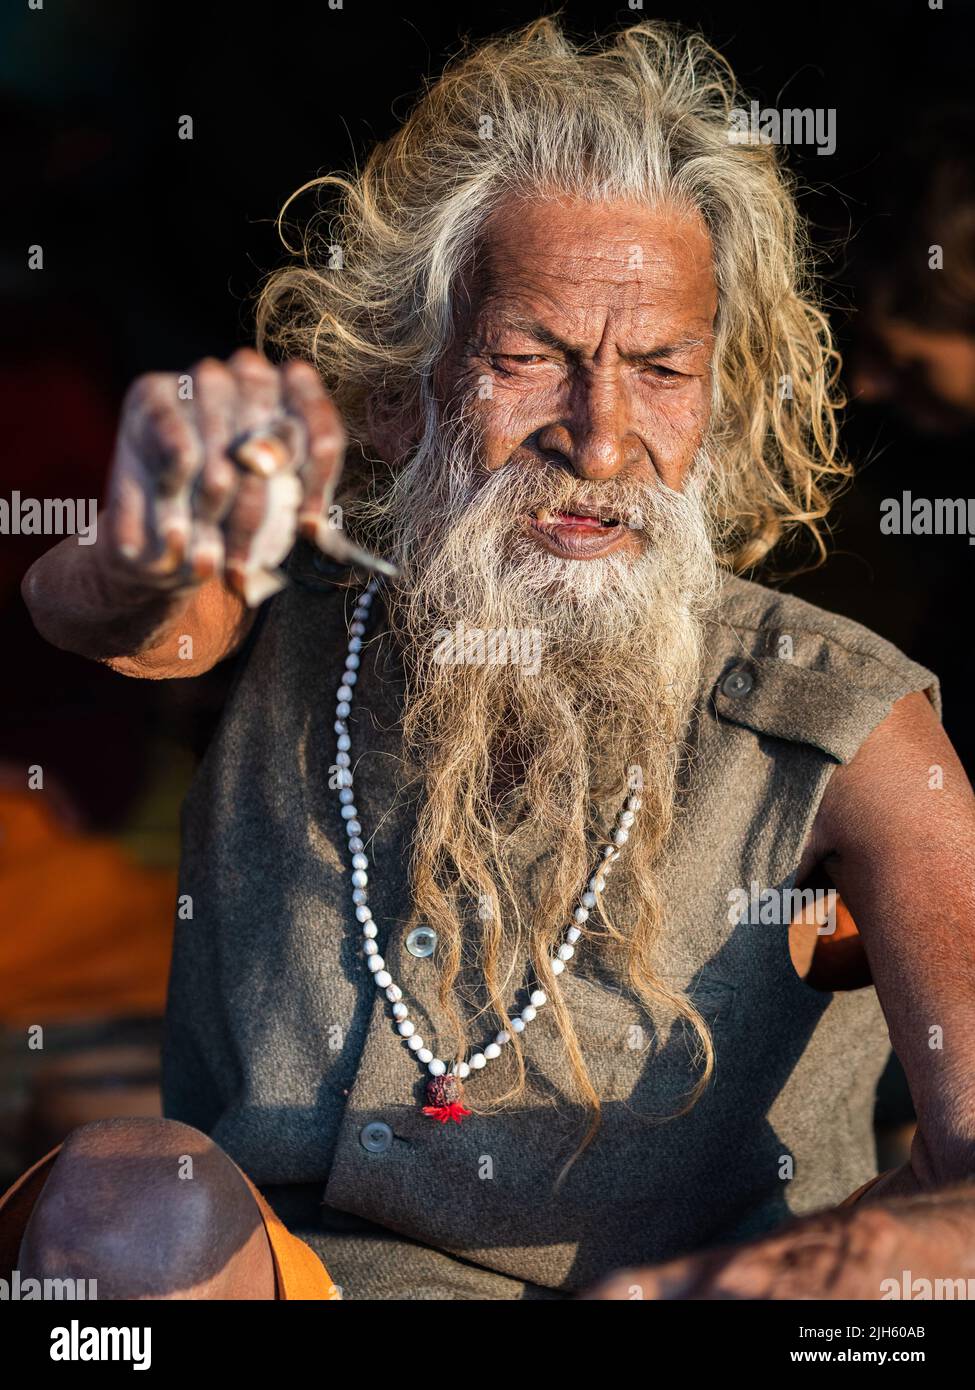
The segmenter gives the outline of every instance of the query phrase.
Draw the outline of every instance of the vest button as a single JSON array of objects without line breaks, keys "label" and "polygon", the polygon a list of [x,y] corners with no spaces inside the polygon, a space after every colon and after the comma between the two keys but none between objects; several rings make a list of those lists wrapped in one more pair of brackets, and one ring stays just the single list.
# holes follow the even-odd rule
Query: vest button
[{"label": "vest button", "polygon": [[427,958],[433,954],[436,946],[437,934],[432,928],[423,926],[413,929],[406,938],[406,948],[414,956],[420,958]]},{"label": "vest button", "polygon": [[390,1148],[393,1138],[393,1132],[389,1126],[383,1122],[370,1122],[360,1130],[359,1138],[363,1148],[370,1152],[377,1153],[384,1153]]},{"label": "vest button", "polygon": [[754,679],[750,672],[744,669],[737,669],[728,673],[721,682],[720,690],[723,694],[732,698],[739,698],[749,693],[753,689]]}]

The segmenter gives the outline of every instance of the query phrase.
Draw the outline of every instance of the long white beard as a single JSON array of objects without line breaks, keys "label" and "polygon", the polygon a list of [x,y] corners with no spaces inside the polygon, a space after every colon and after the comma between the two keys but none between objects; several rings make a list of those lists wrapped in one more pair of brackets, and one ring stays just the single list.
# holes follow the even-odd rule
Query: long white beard
[{"label": "long white beard", "polygon": [[[412,857],[413,917],[435,927],[448,959],[473,930],[482,1001],[500,1018],[518,959],[526,952],[543,972],[591,867],[596,796],[640,791],[644,806],[614,877],[625,920],[607,926],[609,947],[624,951],[628,980],[647,1001],[655,996],[651,949],[661,921],[655,874],[657,857],[670,829],[683,738],[700,680],[703,616],[718,584],[705,503],[709,464],[703,451],[680,494],[655,482],[637,487],[625,480],[586,482],[555,466],[479,468],[476,441],[468,429],[437,431],[372,499],[349,504],[345,515],[356,539],[396,561],[402,575],[388,590],[389,621],[407,670],[403,749],[424,783]],[[615,553],[596,560],[564,560],[546,551],[525,531],[524,518],[540,506],[569,511],[569,505],[595,504],[631,521],[643,544],[640,554]],[[496,782],[499,761],[509,756],[514,770],[507,791],[524,794],[529,830],[551,848],[546,881],[533,902],[525,902],[507,856],[505,822]],[[513,643],[473,643],[458,659],[442,660],[443,637],[460,624],[468,633],[536,633],[538,662],[512,660]],[[466,1028],[451,1006],[459,969],[450,967],[441,980],[441,1000],[451,1020],[459,1056]]]},{"label": "long white beard", "polygon": [[[653,479],[636,485],[628,478],[589,482],[556,465],[480,467],[477,435],[461,417],[429,433],[412,458],[369,501],[352,503],[346,517],[365,543],[394,560],[402,572],[387,594],[391,628],[406,657],[409,673],[405,731],[413,741],[429,785],[479,823],[491,816],[492,763],[501,749],[517,748],[536,814],[554,826],[558,801],[570,819],[582,815],[582,798],[635,765],[657,783],[663,802],[670,793],[676,755],[697,690],[702,652],[702,617],[716,592],[718,575],[705,500],[711,470],[707,452],[701,449],[680,493]],[[526,530],[524,518],[546,505],[557,511],[593,505],[627,522],[643,544],[638,554],[623,550],[592,560],[563,559],[549,552]],[[460,632],[463,642],[444,640]]]}]

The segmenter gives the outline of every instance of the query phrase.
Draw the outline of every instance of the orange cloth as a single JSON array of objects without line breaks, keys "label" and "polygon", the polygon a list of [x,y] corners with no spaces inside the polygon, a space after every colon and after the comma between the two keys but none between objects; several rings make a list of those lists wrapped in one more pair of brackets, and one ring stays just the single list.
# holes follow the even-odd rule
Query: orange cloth
[{"label": "orange cloth", "polygon": [[[276,1298],[282,1301],[338,1301],[341,1296],[324,1266],[309,1246],[290,1233],[248,1177],[237,1167],[260,1211],[271,1250],[275,1272]],[[0,1198],[0,1277],[9,1280],[17,1262],[21,1241],[35,1202],[40,1194],[60,1149],[60,1144],[31,1167]]]},{"label": "orange cloth", "polygon": [[45,792],[0,786],[0,1023],[10,1025],[122,1015],[161,1015],[164,1009],[177,891],[176,872],[143,868],[108,838],[83,835],[60,823]]}]

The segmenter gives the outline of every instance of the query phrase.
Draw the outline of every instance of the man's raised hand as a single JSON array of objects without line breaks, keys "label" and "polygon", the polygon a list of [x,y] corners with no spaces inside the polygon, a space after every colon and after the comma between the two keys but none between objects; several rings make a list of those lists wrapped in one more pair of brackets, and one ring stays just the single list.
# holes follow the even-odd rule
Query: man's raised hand
[{"label": "man's raised hand", "polygon": [[226,362],[206,357],[185,375],[154,373],[139,377],[125,397],[111,475],[107,515],[108,545],[102,552],[102,566],[122,583],[160,592],[190,589],[218,576],[250,605],[281,587],[274,571],[300,533],[332,554],[342,543],[329,535],[329,506],[343,466],[347,437],[339,412],[309,362],[290,361],[277,368],[253,349],[236,351]]}]

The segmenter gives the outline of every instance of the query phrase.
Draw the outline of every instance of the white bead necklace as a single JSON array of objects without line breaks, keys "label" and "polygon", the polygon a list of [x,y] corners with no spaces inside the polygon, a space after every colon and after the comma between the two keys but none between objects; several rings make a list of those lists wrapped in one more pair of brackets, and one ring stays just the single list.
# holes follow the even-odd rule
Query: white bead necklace
[{"label": "white bead necklace", "polygon": [[[341,815],[346,824],[352,867],[352,896],[356,918],[361,925],[366,962],[376,984],[390,1002],[398,1032],[432,1078],[427,1087],[428,1104],[423,1111],[444,1122],[472,1113],[461,1105],[464,1079],[497,1057],[512,1037],[506,1029],[498,1032],[492,1042],[466,1060],[449,1064],[433,1054],[410,1020],[403,993],[390,974],[376,942],[377,928],[368,904],[368,862],[354,798],[350,735],[347,721],[351,712],[366,621],[378,583],[373,577],[359,597],[353,615],[343,677],[337,691],[336,717],[338,784]],[[550,963],[554,975],[561,974],[575,953],[575,945],[617,858],[642,805],[639,796],[629,795],[619,813],[610,840],[601,847],[601,862],[579,899],[560,945]],[[530,990],[529,1001],[511,1021],[512,1030],[520,1034],[549,1000],[542,989]]]}]

